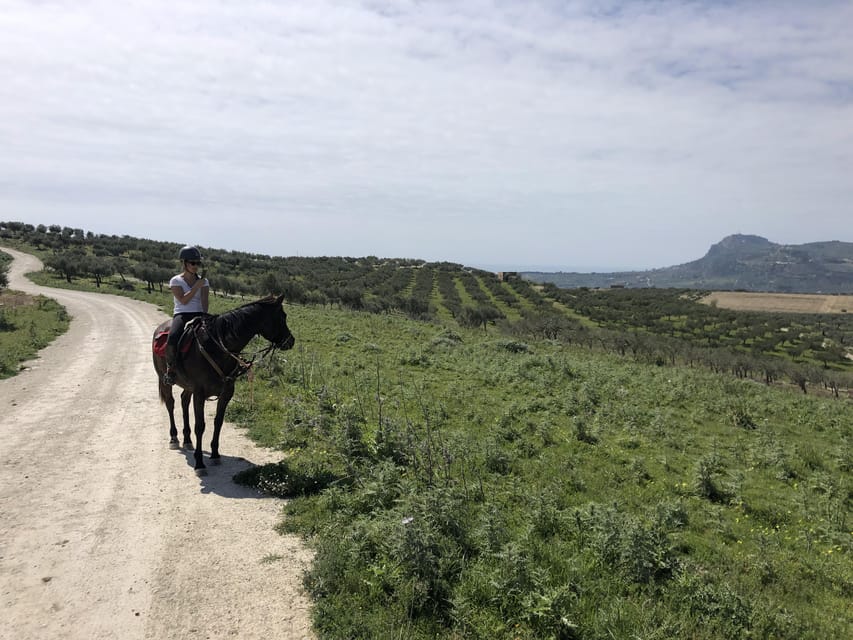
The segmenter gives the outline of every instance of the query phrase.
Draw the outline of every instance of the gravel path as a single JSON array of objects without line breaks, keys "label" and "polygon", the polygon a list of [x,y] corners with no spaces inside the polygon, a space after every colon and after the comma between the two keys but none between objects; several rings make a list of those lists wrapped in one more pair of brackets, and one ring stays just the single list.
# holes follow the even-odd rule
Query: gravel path
[{"label": "gravel path", "polygon": [[[155,306],[121,297],[38,287],[22,276],[42,266],[33,256],[3,248],[15,258],[9,273],[10,288],[57,299],[73,317],[70,330],[48,347],[18,375],[0,383],[0,640],[181,639],[185,638],[292,639],[311,638],[309,601],[300,587],[311,556],[296,537],[279,536],[274,530],[283,503],[233,484],[232,474],[252,464],[275,460],[275,453],[258,448],[226,421],[222,436],[223,464],[199,479],[193,472],[191,455],[168,449],[168,416],[159,401],[150,352],[150,335],[164,316]],[[214,403],[209,403],[205,446],[209,445]]]}]

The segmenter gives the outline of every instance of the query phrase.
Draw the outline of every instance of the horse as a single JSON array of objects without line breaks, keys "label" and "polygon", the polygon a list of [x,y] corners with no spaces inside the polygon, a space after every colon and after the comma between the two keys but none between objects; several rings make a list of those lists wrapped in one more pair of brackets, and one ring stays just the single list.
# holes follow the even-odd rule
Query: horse
[{"label": "horse", "polygon": [[[176,384],[182,387],[181,404],[183,415],[183,448],[190,450],[193,446],[190,431],[188,409],[192,399],[195,421],[195,472],[200,475],[206,473],[202,450],[202,437],[205,429],[204,406],[206,399],[216,397],[217,401],[210,458],[212,464],[220,464],[219,439],[226,408],[233,395],[236,378],[248,371],[252,365],[241,358],[240,353],[257,334],[272,343],[267,351],[292,349],[295,339],[287,325],[287,318],[282,306],[284,295],[266,297],[221,314],[201,316],[189,322],[179,345],[179,357],[176,369]],[[174,412],[175,402],[171,386],[163,382],[166,365],[165,357],[156,350],[158,339],[171,326],[171,319],[160,324],[155,331],[153,361],[159,382],[159,395],[168,412],[170,424],[170,444],[172,448],[179,448]],[[185,348],[188,339],[191,343]]]}]

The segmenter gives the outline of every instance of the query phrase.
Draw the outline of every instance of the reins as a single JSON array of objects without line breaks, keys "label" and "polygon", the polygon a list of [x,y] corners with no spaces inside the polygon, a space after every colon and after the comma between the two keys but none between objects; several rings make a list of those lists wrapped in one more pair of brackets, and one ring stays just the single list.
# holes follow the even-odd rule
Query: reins
[{"label": "reins", "polygon": [[224,383],[234,382],[236,379],[250,371],[254,365],[256,358],[262,360],[273,353],[278,347],[278,345],[271,343],[266,347],[257,351],[249,360],[244,359],[241,353],[234,353],[227,348],[218,334],[218,331],[211,333],[206,325],[202,324],[199,328],[203,329],[205,333],[221,351],[235,361],[237,365],[230,375],[226,375],[222,369],[216,362],[205,347],[202,340],[198,340],[198,349],[203,356],[220,377]]}]

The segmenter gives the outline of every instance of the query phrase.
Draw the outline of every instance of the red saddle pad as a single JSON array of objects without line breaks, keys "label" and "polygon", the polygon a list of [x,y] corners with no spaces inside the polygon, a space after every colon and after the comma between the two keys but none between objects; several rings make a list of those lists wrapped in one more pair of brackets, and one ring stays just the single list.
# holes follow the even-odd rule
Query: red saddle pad
[{"label": "red saddle pad", "polygon": [[[165,357],[166,344],[167,344],[169,333],[168,331],[163,331],[154,336],[152,347],[155,354],[161,357]],[[185,353],[188,352],[193,340],[185,337],[181,348],[181,353]]]}]

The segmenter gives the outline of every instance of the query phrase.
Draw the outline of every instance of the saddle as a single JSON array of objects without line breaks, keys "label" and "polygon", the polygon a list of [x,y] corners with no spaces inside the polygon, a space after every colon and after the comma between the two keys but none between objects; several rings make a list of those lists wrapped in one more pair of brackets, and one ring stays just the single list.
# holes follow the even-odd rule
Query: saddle
[{"label": "saddle", "polygon": [[[178,358],[189,351],[193,343],[197,338],[199,329],[210,316],[199,316],[189,320],[185,325],[183,333],[178,343]],[[170,330],[166,329],[156,334],[153,339],[152,349],[154,354],[165,358],[166,347]]]}]

